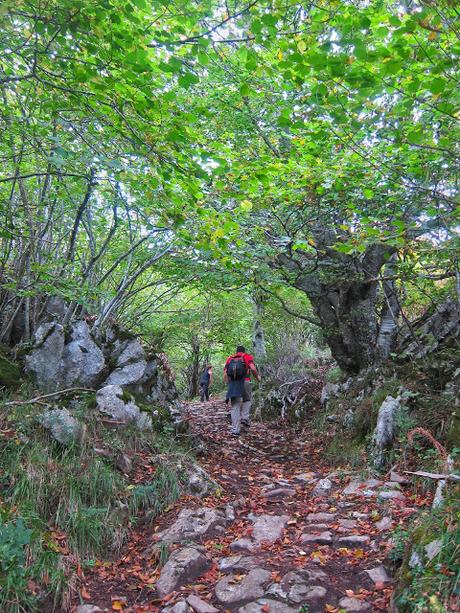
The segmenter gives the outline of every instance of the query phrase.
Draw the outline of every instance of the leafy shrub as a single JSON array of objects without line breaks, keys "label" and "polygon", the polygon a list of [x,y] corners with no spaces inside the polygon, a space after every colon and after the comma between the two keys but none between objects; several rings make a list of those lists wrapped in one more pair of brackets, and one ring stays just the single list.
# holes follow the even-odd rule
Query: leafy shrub
[{"label": "leafy shrub", "polygon": [[14,613],[22,611],[35,611],[37,603],[35,597],[28,589],[28,583],[34,575],[34,568],[26,564],[26,548],[30,546],[33,531],[27,528],[22,518],[4,523],[0,523],[0,602],[1,610],[7,613]]}]

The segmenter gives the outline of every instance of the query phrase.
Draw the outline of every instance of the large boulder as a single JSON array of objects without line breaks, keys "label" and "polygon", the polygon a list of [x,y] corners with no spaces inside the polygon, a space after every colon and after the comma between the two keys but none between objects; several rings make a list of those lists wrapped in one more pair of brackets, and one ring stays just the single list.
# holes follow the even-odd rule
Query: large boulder
[{"label": "large boulder", "polygon": [[[115,420],[127,423],[134,421],[140,429],[151,429],[153,416],[160,427],[167,424],[174,427],[176,431],[186,431],[188,426],[175,384],[174,377],[166,356],[161,353],[147,356],[141,342],[133,335],[113,325],[102,331],[90,325],[86,319],[77,320],[66,329],[54,319],[62,316],[64,305],[58,301],[53,301],[47,314],[53,320],[41,324],[36,331],[33,347],[25,361],[27,371],[34,379],[39,389],[46,392],[75,387],[96,389],[102,387],[98,394],[98,404],[100,411],[109,415]],[[199,495],[203,495],[207,485],[198,477],[193,477],[189,488]],[[144,414],[131,399],[126,399],[123,390],[134,395],[139,405],[148,405],[152,410]],[[0,367],[0,386],[2,381]]]},{"label": "large boulder", "polygon": [[176,551],[172,554],[163,568],[156,584],[157,591],[160,598],[164,598],[168,594],[176,590],[205,572],[210,569],[212,562],[206,555],[206,550],[202,547],[187,547]]},{"label": "large boulder", "polygon": [[70,332],[71,342],[65,346],[62,357],[61,370],[61,380],[65,387],[79,386],[91,388],[95,386],[100,382],[105,366],[105,359],[102,351],[94,341],[91,335],[89,327],[85,321],[81,320],[72,325]]},{"label": "large boulder", "polygon": [[110,416],[115,421],[127,424],[134,422],[139,429],[146,430],[152,429],[152,422],[150,417],[145,413],[140,411],[139,407],[133,401],[130,396],[126,394],[120,386],[112,385],[107,385],[97,391],[96,396],[97,407],[99,411]]},{"label": "large boulder", "polygon": [[43,324],[36,331],[33,348],[29,355],[25,357],[25,367],[27,372],[31,374],[34,378],[38,387],[43,391],[54,391],[60,388],[62,383],[61,378],[61,365],[65,342],[65,336],[63,326],[54,322]]},{"label": "large boulder", "polygon": [[115,385],[127,387],[133,386],[140,383],[143,379],[147,364],[146,360],[142,360],[137,362],[127,364],[123,366],[115,368],[110,374],[105,383],[105,385]]},{"label": "large boulder", "polygon": [[52,391],[72,387],[86,387],[90,388],[97,385],[101,378],[105,367],[105,360],[101,350],[91,337],[90,329],[85,321],[81,320],[71,326],[69,335],[70,341],[66,345],[66,336],[63,326],[55,322],[44,323],[37,329],[32,350],[25,360],[26,371],[33,375],[38,387],[44,391]]}]

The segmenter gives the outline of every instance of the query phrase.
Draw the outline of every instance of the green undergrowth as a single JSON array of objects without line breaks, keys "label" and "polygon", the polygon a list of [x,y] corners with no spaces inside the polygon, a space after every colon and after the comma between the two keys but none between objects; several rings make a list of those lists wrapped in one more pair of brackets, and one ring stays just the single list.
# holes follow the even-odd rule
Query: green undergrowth
[{"label": "green undergrowth", "polygon": [[[349,381],[348,388],[338,396],[329,398],[327,406],[316,412],[312,426],[321,436],[324,443],[324,458],[330,465],[350,468],[364,474],[375,473],[372,462],[372,438],[376,425],[379,408],[388,395],[396,397],[404,391],[404,399],[395,418],[395,438],[391,448],[386,451],[385,471],[396,466],[398,472],[405,470],[423,470],[436,473],[445,472],[445,460],[424,432],[418,431],[409,435],[416,427],[427,431],[447,450],[458,472],[459,461],[460,415],[456,402],[460,356],[459,349],[451,347],[423,359],[402,364],[388,363]],[[460,534],[458,522],[460,516],[459,487],[450,484],[448,496],[441,508],[420,511],[409,525],[402,524],[390,535],[393,542],[391,557],[397,579],[395,603],[398,613],[446,613],[457,610],[460,599]],[[433,480],[413,477],[413,489],[420,498],[431,499],[437,484]],[[428,559],[425,547],[438,539],[440,550],[432,560]],[[339,382],[336,368],[328,378],[329,382]],[[416,553],[421,564],[408,563]]]},{"label": "green undergrowth", "polygon": [[[60,445],[36,420],[44,409],[38,405],[0,406],[0,556],[0,611],[7,613],[39,611],[45,599],[54,602],[55,611],[65,611],[69,601],[69,591],[75,583],[76,563],[87,564],[96,558],[118,555],[125,542],[129,529],[139,521],[152,520],[180,497],[183,476],[167,458],[172,453],[186,457],[188,451],[175,442],[168,431],[140,432],[133,427],[118,429],[103,423],[94,410],[94,395],[86,394],[63,403],[84,426],[81,440],[68,446]],[[125,453],[136,463],[137,454],[152,458],[152,469],[133,482],[117,467],[118,459]],[[22,397],[33,397],[33,391],[23,387]]]},{"label": "green undergrowth", "polygon": [[13,388],[17,387],[20,381],[20,370],[18,366],[12,361],[7,358],[0,353],[0,387],[8,387]]},{"label": "green undergrowth", "polygon": [[[398,582],[395,595],[395,602],[400,612],[425,613],[445,613],[456,610],[455,605],[460,599],[460,532],[458,523],[460,515],[459,493],[452,490],[440,508],[421,512],[406,530],[399,529],[392,534],[394,545],[391,555],[397,571]],[[430,560],[427,556],[426,547],[435,541],[439,541],[439,552]],[[414,556],[418,556],[417,563]]]},{"label": "green undergrowth", "polygon": [[[449,389],[448,385],[460,363],[460,353],[458,349],[448,348],[433,356],[403,364],[387,363],[352,380],[348,389],[336,397],[332,395],[325,407],[317,411],[312,422],[313,428],[323,436],[326,442],[325,451],[328,461],[334,465],[362,466],[368,463],[372,437],[377,422],[378,410],[387,396],[397,397],[403,389],[406,396],[396,420],[396,437],[392,449],[388,450],[386,461],[388,467],[401,461],[408,466],[422,465],[425,470],[440,470],[439,456],[428,439],[418,438],[410,445],[408,441],[408,433],[417,426],[426,429],[450,452],[460,441],[460,414],[455,402],[456,393],[455,388]],[[340,370],[332,368],[325,378],[332,382],[338,382]],[[328,416],[334,416],[332,422]]]}]

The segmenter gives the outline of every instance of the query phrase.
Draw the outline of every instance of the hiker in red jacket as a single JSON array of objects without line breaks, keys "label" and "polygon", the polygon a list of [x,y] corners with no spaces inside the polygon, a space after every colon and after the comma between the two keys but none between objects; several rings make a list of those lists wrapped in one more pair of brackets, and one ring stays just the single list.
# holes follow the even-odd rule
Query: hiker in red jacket
[{"label": "hiker in red jacket", "polygon": [[259,382],[261,378],[254,363],[253,356],[245,352],[245,347],[239,345],[235,354],[230,356],[227,360],[224,369],[224,379],[228,386],[228,390],[227,395],[230,399],[232,408],[231,412],[232,424],[232,433],[236,436],[240,435],[241,426],[249,427],[250,423],[250,413],[252,392],[251,379],[251,371]]}]

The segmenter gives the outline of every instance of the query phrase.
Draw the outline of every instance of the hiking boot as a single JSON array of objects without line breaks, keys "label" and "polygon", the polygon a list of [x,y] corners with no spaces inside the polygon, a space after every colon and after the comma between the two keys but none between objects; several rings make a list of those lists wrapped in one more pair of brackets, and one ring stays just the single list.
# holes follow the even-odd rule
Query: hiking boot
[{"label": "hiking boot", "polygon": [[240,436],[241,433],[239,432],[233,432],[231,434],[234,436],[238,436],[236,437]]},{"label": "hiking boot", "polygon": [[246,428],[249,428],[250,426],[250,422],[246,420],[242,420],[241,423],[242,426]]}]

